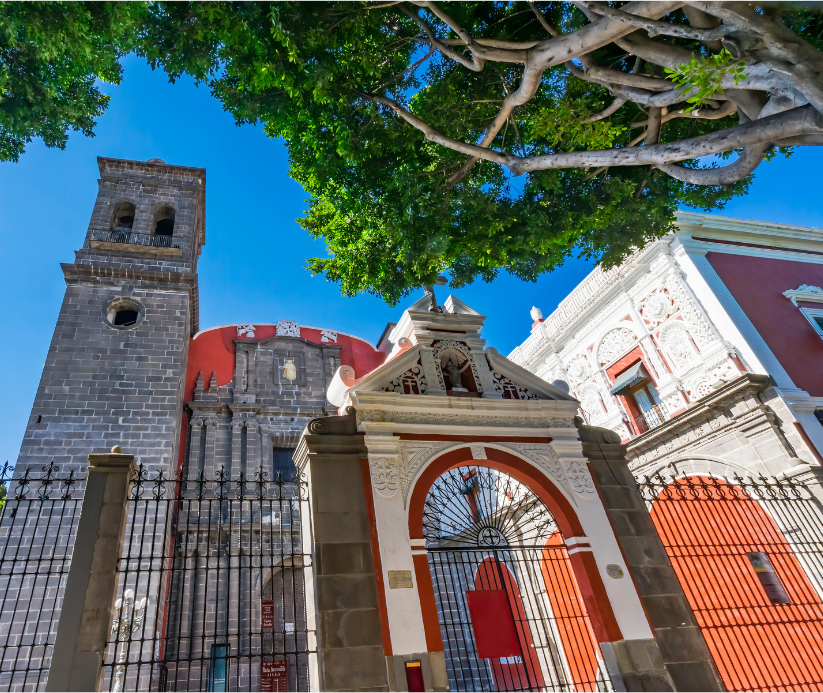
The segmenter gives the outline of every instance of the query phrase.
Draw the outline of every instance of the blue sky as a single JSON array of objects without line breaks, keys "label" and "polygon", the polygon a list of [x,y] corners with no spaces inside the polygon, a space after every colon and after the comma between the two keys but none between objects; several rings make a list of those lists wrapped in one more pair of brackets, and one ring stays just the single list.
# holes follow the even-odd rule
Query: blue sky
[{"label": "blue sky", "polygon": [[[311,241],[294,221],[306,209],[304,190],[287,176],[287,156],[282,142],[268,140],[257,126],[237,127],[205,88],[196,89],[187,79],[170,86],[163,72],[152,72],[141,59],[130,57],[124,61],[124,79],[120,86],[103,85],[112,98],[108,112],[100,119],[94,139],[73,133],[64,152],[33,142],[18,164],[0,162],[0,289],[5,297],[0,312],[0,362],[6,363],[6,395],[0,399],[0,461],[15,461],[65,289],[59,263],[71,262],[84,237],[97,189],[96,156],[143,160],[154,157],[176,164],[207,168],[207,242],[199,265],[201,328],[233,322],[272,322],[284,318],[355,334],[375,343],[387,322],[398,319],[405,305],[391,308],[375,297],[342,298],[336,286],[303,270],[306,257],[324,254],[323,244]],[[521,282],[503,273],[493,284],[478,283],[454,293],[488,317],[484,334],[489,344],[505,354],[529,335],[531,306],[537,304],[547,315],[591,268],[583,261],[574,261],[534,283]],[[803,225],[823,226],[823,207],[820,200],[820,172],[823,168],[823,148],[805,149],[786,161],[781,158],[759,168],[749,196],[730,202],[723,215]]]}]

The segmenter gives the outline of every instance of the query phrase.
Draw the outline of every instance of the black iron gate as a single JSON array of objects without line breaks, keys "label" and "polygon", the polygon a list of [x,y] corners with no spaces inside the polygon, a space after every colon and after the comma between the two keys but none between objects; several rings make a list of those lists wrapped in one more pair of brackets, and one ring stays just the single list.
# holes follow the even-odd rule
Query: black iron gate
[{"label": "black iron gate", "polygon": [[785,690],[821,690],[823,686],[823,509],[809,484],[761,476],[720,478],[707,474],[682,475],[673,464],[665,473],[659,473],[640,484],[656,526],[728,691]]},{"label": "black iron gate", "polygon": [[141,466],[130,487],[128,524],[123,555],[119,567],[118,600],[104,670],[104,686],[110,690],[212,691],[307,690],[316,662],[315,626],[306,609],[307,590],[313,589],[310,549],[304,535],[308,518],[305,483],[299,480],[270,479],[261,468],[249,479],[241,473],[233,480],[222,467],[213,478],[169,478],[162,471],[150,474]]},{"label": "black iron gate", "polygon": [[7,464],[0,471],[0,483],[7,494],[0,513],[0,690],[9,691],[44,690],[47,678],[62,604],[63,592],[70,565],[76,528],[82,503],[84,476],[76,477],[74,473],[60,474],[54,464],[25,468],[12,476],[15,470]]},{"label": "black iron gate", "polygon": [[527,488],[504,473],[474,465],[452,469],[437,480],[427,495],[424,513],[424,531],[451,691],[527,690],[556,691],[613,690],[576,583],[566,547],[547,507]]}]

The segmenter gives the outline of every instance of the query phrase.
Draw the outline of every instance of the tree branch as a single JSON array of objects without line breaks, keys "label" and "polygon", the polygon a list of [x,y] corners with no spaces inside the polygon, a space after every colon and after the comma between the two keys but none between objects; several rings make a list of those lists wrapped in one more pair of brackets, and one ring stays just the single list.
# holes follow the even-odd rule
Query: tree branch
[{"label": "tree branch", "polygon": [[[665,123],[671,120],[682,118],[688,118],[702,120],[716,120],[731,115],[737,111],[737,104],[730,100],[722,102],[719,108],[715,109],[696,109],[690,113],[686,113],[685,109],[668,112],[662,116],[661,121]],[[632,122],[629,129],[648,126],[648,120]]]},{"label": "tree branch", "polygon": [[676,25],[661,21],[647,19],[607,5],[600,2],[590,2],[586,0],[577,0],[573,3],[578,6],[584,6],[591,12],[597,15],[615,17],[631,24],[636,27],[646,30],[649,36],[664,35],[701,41],[707,41],[720,40],[728,33],[726,27],[720,26],[708,29],[692,28]]},{"label": "tree branch", "polygon": [[536,16],[541,25],[552,37],[556,37],[560,35],[560,32],[549,23],[542,11],[537,6],[535,2],[529,0],[528,4]]},{"label": "tree branch", "polygon": [[426,34],[428,38],[430,46],[438,49],[441,53],[471,70],[477,72],[482,71],[485,62],[474,57],[470,60],[457,51],[453,50],[444,44],[436,37],[432,28],[416,13],[402,4],[398,8],[418,24]]},{"label": "tree branch", "polygon": [[583,71],[576,67],[573,61],[569,61],[565,64],[577,77],[585,81],[603,84],[618,84],[653,91],[665,92],[675,88],[674,83],[664,79],[602,67],[595,62],[590,56],[581,56],[576,58],[583,66]]},{"label": "tree branch", "polygon": [[515,175],[538,170],[610,165],[609,166],[659,165],[716,154],[736,149],[802,135],[815,135],[823,133],[823,115],[808,105],[748,123],[697,137],[670,143],[646,146],[639,148],[617,148],[602,150],[549,154],[526,158],[512,157],[510,164],[506,164]]},{"label": "tree branch", "polygon": [[761,14],[746,3],[714,2],[695,1],[690,4],[713,16],[717,17],[738,33],[751,35],[755,34],[765,45],[765,50],[753,49],[752,55],[774,71],[780,73],[785,81],[805,96],[819,111],[823,112],[823,53],[788,28],[778,19],[773,18],[768,14]]},{"label": "tree branch", "polygon": [[672,177],[691,184],[700,185],[727,185],[738,181],[751,173],[761,162],[765,153],[770,147],[770,143],[762,143],[745,147],[741,156],[733,163],[723,167],[707,169],[692,169],[676,164],[665,164],[655,167]]},{"label": "tree branch", "polygon": [[584,124],[598,121],[606,118],[613,114],[629,100],[621,96],[617,96],[610,105],[600,112],[589,117],[581,121]]},{"label": "tree branch", "polygon": [[462,142],[442,134],[427,123],[409,112],[393,99],[356,92],[359,96],[392,108],[400,117],[423,133],[428,140],[478,159],[483,159],[507,166],[514,175],[540,170],[570,168],[589,168],[595,166],[626,166],[649,165],[659,166],[675,162],[724,152],[799,136],[823,134],[823,116],[809,105],[709,134],[665,144],[586,151],[556,153],[529,157],[521,157]]},{"label": "tree branch", "polygon": [[[570,34],[564,34],[542,42],[530,51],[530,58],[538,63],[543,70],[591,52],[636,31],[635,27],[622,20],[614,18],[602,18],[583,27]],[[659,18],[681,7],[685,3],[679,0],[651,1],[637,0],[623,5],[623,10],[642,17]]]},{"label": "tree branch", "polygon": [[481,63],[485,59],[503,62],[525,63],[529,57],[527,51],[519,47],[516,51],[506,48],[483,45],[472,37],[470,33],[434,2],[424,0],[414,3],[427,9],[443,22],[459,36],[462,43],[470,50],[475,61]]}]

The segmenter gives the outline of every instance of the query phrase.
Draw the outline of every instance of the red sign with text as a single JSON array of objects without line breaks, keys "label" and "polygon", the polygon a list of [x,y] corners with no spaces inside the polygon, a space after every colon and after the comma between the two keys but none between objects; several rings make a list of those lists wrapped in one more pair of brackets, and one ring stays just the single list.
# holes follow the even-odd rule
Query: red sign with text
[{"label": "red sign with text", "polygon": [[274,628],[274,602],[271,600],[261,600],[261,626],[263,630],[268,629],[270,630]]},{"label": "red sign with text", "polygon": [[283,692],[288,691],[288,677],[287,662],[284,660],[266,661],[261,662],[261,686],[260,690],[263,692]]}]

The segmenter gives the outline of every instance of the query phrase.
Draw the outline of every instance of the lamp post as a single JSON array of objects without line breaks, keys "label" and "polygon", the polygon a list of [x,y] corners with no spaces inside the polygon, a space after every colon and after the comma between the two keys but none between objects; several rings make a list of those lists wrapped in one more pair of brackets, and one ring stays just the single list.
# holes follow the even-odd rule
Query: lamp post
[{"label": "lamp post", "polygon": [[121,642],[125,643],[120,647],[114,672],[114,679],[111,691],[124,691],[125,665],[128,655],[130,635],[138,631],[142,627],[147,599],[143,598],[134,605],[134,590],[126,589],[122,599],[118,599],[115,604],[115,612],[112,629],[112,633],[116,645]]}]

